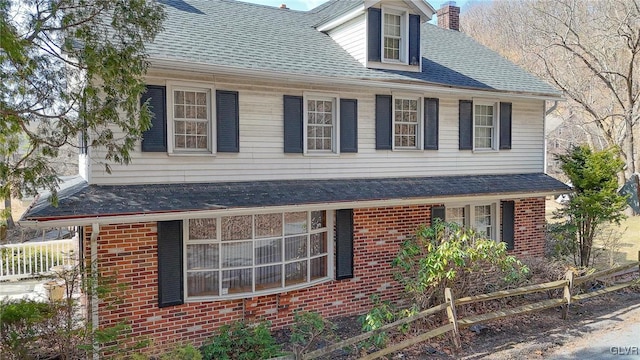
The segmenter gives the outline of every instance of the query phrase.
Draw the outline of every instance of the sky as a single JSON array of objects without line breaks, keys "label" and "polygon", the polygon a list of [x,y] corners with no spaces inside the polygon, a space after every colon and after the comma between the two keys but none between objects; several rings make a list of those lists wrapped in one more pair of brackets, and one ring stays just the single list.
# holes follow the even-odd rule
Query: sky
[{"label": "sky", "polygon": [[[321,4],[329,0],[241,0],[241,1],[271,6],[278,7],[282,4],[286,4],[288,8],[295,10],[309,10],[316,7]],[[467,4],[478,0],[455,0],[457,6],[461,7],[461,11],[464,11],[465,7]],[[447,2],[447,0],[427,0],[436,9],[440,8],[443,3]],[[485,0],[479,0],[481,1],[487,1]]]}]

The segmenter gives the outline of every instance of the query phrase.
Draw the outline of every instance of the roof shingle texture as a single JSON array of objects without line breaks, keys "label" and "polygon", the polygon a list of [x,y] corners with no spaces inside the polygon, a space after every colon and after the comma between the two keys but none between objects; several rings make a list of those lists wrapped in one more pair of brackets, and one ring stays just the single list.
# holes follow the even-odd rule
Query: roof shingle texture
[{"label": "roof shingle texture", "polygon": [[123,214],[146,214],[150,213],[218,209],[263,207],[385,200],[434,198],[476,195],[501,194],[519,194],[535,192],[554,193],[570,190],[565,184],[544,174],[517,174],[509,175],[453,176],[404,178],[304,180],[204,183],[102,186],[79,184],[59,195],[59,207],[52,207],[45,198],[38,199],[23,216],[22,220],[31,220],[79,217],[96,217]]},{"label": "roof shingle texture", "polygon": [[174,60],[216,66],[225,66],[241,69],[265,71],[283,74],[308,75],[349,79],[427,83],[448,86],[508,92],[558,96],[558,92],[549,85],[476,42],[464,34],[457,31],[443,29],[431,24],[423,24],[421,33],[423,72],[414,72],[368,69],[356,60],[326,34],[316,30],[314,26],[334,16],[338,16],[362,4],[362,0],[345,0],[331,1],[309,11],[305,12],[246,3],[232,0],[160,0],[167,10],[167,18],[164,24],[165,29],[147,49],[152,59]]}]

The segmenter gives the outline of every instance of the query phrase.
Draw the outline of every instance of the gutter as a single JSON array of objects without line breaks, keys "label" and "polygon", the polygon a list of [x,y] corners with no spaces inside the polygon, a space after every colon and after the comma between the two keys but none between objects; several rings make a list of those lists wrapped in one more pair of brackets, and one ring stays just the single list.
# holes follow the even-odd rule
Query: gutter
[{"label": "gutter", "polygon": [[525,99],[533,99],[551,101],[562,101],[561,95],[548,94],[520,93],[492,90],[482,90],[456,87],[445,85],[437,85],[425,82],[421,83],[404,83],[399,80],[373,80],[353,78],[334,77],[306,74],[302,75],[298,74],[275,72],[277,71],[247,69],[228,66],[207,64],[184,60],[172,59],[156,59],[149,59],[151,67],[159,70],[174,71],[217,73],[234,76],[295,82],[308,84],[333,86],[340,85],[363,87],[373,87],[407,91],[426,92],[437,92],[455,94],[462,94],[481,97],[498,93],[504,98]]},{"label": "gutter", "polygon": [[28,220],[20,221],[21,226],[36,228],[73,226],[86,226],[91,224],[95,226],[111,224],[142,222],[151,222],[199,218],[222,214],[226,216],[247,214],[246,212],[257,213],[281,212],[296,209],[313,211],[318,210],[334,210],[350,208],[386,207],[391,206],[414,205],[428,203],[448,203],[453,201],[496,201],[502,199],[518,198],[523,196],[530,197],[545,197],[549,195],[559,195],[567,192],[566,188],[561,189],[550,189],[545,191],[529,192],[492,193],[480,195],[474,195],[452,196],[409,198],[381,200],[353,201],[292,205],[232,208],[222,208],[205,210],[169,211],[149,213],[123,214],[105,214],[82,218],[65,218],[46,220]]}]

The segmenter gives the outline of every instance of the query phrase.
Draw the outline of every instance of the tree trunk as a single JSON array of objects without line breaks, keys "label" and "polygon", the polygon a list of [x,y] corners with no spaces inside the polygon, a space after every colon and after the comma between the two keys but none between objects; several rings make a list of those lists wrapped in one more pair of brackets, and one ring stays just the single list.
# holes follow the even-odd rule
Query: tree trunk
[{"label": "tree trunk", "polygon": [[7,229],[12,229],[16,226],[15,225],[12,214],[12,201],[10,196],[7,196],[4,200],[6,223]]}]

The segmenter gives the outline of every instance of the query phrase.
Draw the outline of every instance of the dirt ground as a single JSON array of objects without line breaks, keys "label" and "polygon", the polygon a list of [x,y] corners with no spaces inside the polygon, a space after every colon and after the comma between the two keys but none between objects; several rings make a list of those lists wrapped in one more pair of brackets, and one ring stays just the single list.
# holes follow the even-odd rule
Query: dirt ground
[{"label": "dirt ground", "polygon": [[[430,359],[463,359],[467,360],[486,359],[525,359],[572,358],[554,355],[560,351],[575,350],[579,343],[589,344],[589,336],[595,336],[599,328],[606,328],[611,316],[619,317],[619,312],[634,304],[640,306],[640,288],[636,287],[582,301],[571,305],[566,321],[561,318],[561,309],[557,308],[489,322],[472,329],[465,329],[461,331],[462,346],[461,350],[456,350],[449,334],[414,346],[388,356],[387,359],[405,359],[409,360]],[[338,339],[344,339],[360,334],[360,325],[356,317],[333,319]],[[337,359],[350,360],[359,358],[356,348],[351,348],[337,351],[321,359]],[[390,334],[391,343],[408,339],[411,335]]]}]

